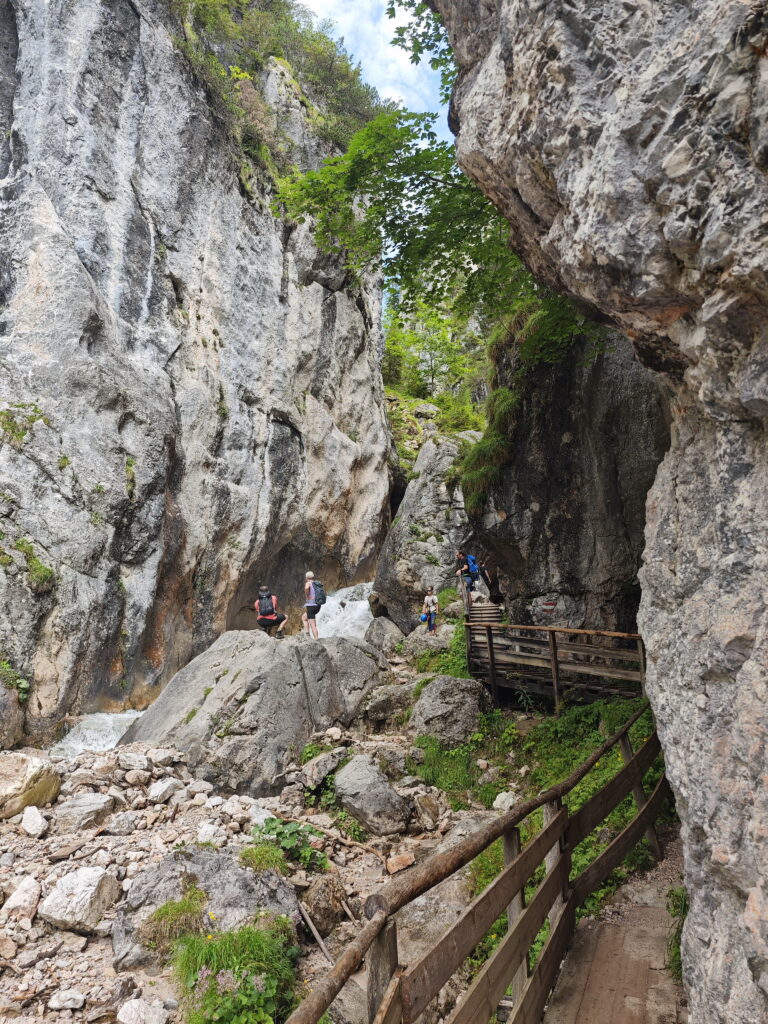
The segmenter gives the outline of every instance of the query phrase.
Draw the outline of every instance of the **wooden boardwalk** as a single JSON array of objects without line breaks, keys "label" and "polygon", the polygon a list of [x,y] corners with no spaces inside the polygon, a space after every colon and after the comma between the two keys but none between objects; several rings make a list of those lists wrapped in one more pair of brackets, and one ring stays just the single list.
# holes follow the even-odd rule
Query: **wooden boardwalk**
[{"label": "wooden boardwalk", "polygon": [[667,857],[647,875],[629,882],[617,895],[618,905],[611,905],[599,919],[585,919],[579,924],[543,1020],[543,1024],[685,1024],[687,1017],[682,989],[665,967],[667,941],[671,920],[665,906],[667,890],[680,884],[682,873],[679,839],[667,851]]}]

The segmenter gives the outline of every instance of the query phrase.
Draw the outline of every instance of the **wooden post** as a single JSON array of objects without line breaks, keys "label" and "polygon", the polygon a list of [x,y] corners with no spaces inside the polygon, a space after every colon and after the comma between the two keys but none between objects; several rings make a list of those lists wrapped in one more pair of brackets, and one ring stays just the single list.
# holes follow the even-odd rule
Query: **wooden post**
[{"label": "wooden post", "polygon": [[646,676],[645,653],[644,645],[642,639],[638,637],[636,644],[640,659],[639,664],[640,671],[641,691],[643,697],[646,697]]},{"label": "wooden post", "polygon": [[495,656],[493,642],[493,630],[490,625],[486,625],[485,627],[489,664],[489,677],[491,685],[493,705],[495,709],[499,707],[498,688],[496,672]]},{"label": "wooden post", "polygon": [[[657,861],[663,858],[663,853],[655,827],[652,823],[645,832],[651,852]],[[648,799],[641,781],[639,778],[631,789],[638,811],[642,810]],[[620,739],[619,743],[622,759],[626,765],[633,759],[634,753],[629,737],[626,732]]]},{"label": "wooden post", "polygon": [[554,631],[550,630],[548,634],[550,651],[552,679],[555,707],[555,715],[559,716],[560,711],[559,688],[559,670],[557,644]]},{"label": "wooden post", "polygon": [[[543,805],[543,823],[545,827],[549,824],[561,809],[562,805],[562,800],[558,798]],[[562,855],[560,839],[545,856],[545,866],[548,874],[555,866]],[[563,896],[562,894],[554,900],[548,916],[551,928],[553,927],[563,907]]]},{"label": "wooden post", "polygon": [[373,1024],[391,980],[398,966],[397,931],[395,921],[390,919],[374,940],[367,955],[367,1007],[369,1024]]},{"label": "wooden post", "polygon": [[[511,863],[521,852],[520,832],[518,828],[513,828],[503,836],[505,865]],[[517,971],[513,977],[511,985],[511,993],[515,1005],[520,998],[527,980],[529,968],[529,959],[527,951],[525,956]],[[510,931],[525,907],[525,893],[523,887],[509,905],[507,914]]]}]

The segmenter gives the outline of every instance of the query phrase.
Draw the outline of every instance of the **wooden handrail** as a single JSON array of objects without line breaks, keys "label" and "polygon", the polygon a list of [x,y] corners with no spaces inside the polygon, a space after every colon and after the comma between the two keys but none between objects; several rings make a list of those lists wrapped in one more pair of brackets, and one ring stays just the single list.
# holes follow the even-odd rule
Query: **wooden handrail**
[{"label": "wooden handrail", "polygon": [[[554,926],[536,970],[527,983],[511,1024],[523,1024],[531,1007],[539,1005],[546,996],[575,923],[575,906],[587,896],[593,878],[604,876],[624,850],[653,825],[665,788],[660,784],[646,803],[640,782],[659,749],[655,734],[619,773],[619,785],[612,780],[588,803],[589,812],[571,816],[558,804],[618,742],[627,736],[629,730],[648,706],[641,707],[563,782],[518,805],[444,852],[436,853],[403,876],[391,879],[380,892],[368,898],[364,911],[369,920],[330,971],[291,1015],[285,1024],[315,1024],[360,964],[364,956],[379,935],[398,910],[457,871],[501,836],[509,836],[517,825],[538,807],[549,805],[550,820],[473,903],[460,919],[466,935],[452,928],[408,970],[397,972],[396,941],[388,956],[391,963],[383,977],[376,976],[379,993],[370,1018],[388,1024],[411,1023],[466,957],[468,940],[475,944],[483,922],[487,929],[524,883],[537,862],[546,861],[548,873],[527,911],[523,911],[504,943],[511,962],[503,962],[504,953],[497,951],[486,973],[493,978],[494,994],[505,976],[508,984],[539,925],[548,914]],[[560,846],[571,829],[575,835],[592,819],[598,798],[612,808],[621,789],[634,794],[640,812],[620,835],[577,880],[579,900],[568,884],[571,845]],[[458,1024],[471,1019],[461,1012],[463,1002],[452,1018]],[[447,955],[450,974],[439,958]],[[546,977],[538,971],[542,964],[547,965]],[[478,997],[484,1009],[487,1001]]]},{"label": "wooden handrail", "polygon": [[[640,634],[592,629],[579,629],[567,627],[536,625],[537,626],[505,623],[492,623],[487,626],[492,629],[509,630],[513,629],[536,632],[553,632],[580,635],[589,635],[638,640],[642,638]],[[464,625],[473,629],[486,628],[486,624],[477,623],[466,620]]]}]

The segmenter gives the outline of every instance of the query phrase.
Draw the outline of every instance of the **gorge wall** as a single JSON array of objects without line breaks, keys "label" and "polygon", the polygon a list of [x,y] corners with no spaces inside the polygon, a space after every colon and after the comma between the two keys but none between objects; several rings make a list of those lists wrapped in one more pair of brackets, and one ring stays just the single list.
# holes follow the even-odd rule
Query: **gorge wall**
[{"label": "gorge wall", "polygon": [[[635,631],[639,592],[637,574],[643,550],[646,496],[669,443],[667,388],[662,377],[642,365],[627,338],[613,331],[605,339],[603,350],[594,357],[587,342],[576,342],[559,363],[535,366],[526,377],[508,436],[509,464],[483,515],[473,517],[470,545],[483,552],[497,572],[511,622]],[[496,369],[500,384],[513,377],[514,369],[503,364]]]},{"label": "gorge wall", "polygon": [[[25,714],[27,735],[40,739],[69,711],[148,702],[163,682],[227,628],[254,625],[240,608],[262,580],[297,605],[305,569],[311,568],[329,584],[370,576],[377,547],[388,520],[388,435],[379,370],[380,298],[376,280],[353,287],[340,266],[314,249],[311,224],[291,225],[273,216],[267,175],[250,174],[173,39],[181,32],[164,5],[141,0],[13,1],[0,6],[0,557],[0,661],[33,683]],[[322,149],[308,130],[295,84],[279,62],[269,64],[265,88],[279,131],[290,134],[294,159],[306,166],[320,161]],[[0,687],[6,745],[20,739],[16,691]]]},{"label": "gorge wall", "polygon": [[765,769],[768,728],[767,514],[768,502],[768,245],[768,16],[764,4],[720,0],[662,0],[658,3],[522,2],[518,0],[432,0],[446,23],[460,68],[451,108],[460,164],[509,218],[513,244],[540,277],[599,308],[625,330],[645,364],[664,373],[674,390],[670,447],[648,498],[640,622],[649,655],[648,684],[682,821],[691,910],[684,933],[683,952],[693,1023],[752,1024],[768,1017],[768,871],[765,854],[768,791]]}]

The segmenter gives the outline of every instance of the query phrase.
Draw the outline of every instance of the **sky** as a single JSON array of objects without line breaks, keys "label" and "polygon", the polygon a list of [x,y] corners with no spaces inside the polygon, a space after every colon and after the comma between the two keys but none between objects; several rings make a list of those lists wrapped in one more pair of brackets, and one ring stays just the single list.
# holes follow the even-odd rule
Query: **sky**
[{"label": "sky", "polygon": [[415,112],[441,112],[439,123],[440,134],[449,137],[446,120],[447,113],[439,99],[439,77],[424,59],[419,65],[411,65],[409,55],[403,50],[390,44],[395,27],[406,19],[391,19],[387,17],[385,0],[303,0],[304,4],[321,19],[329,19],[334,22],[334,35],[343,39],[347,50],[353,58],[361,63],[364,79],[375,87],[384,98],[400,101],[405,107]]}]

